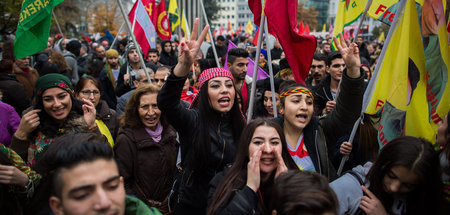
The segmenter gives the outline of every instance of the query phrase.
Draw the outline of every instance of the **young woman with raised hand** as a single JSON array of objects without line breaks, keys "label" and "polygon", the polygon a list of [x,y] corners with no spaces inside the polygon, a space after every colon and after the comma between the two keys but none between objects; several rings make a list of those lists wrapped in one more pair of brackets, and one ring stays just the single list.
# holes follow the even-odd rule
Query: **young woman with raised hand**
[{"label": "young woman with raised hand", "polygon": [[442,202],[442,184],[440,176],[440,172],[438,156],[431,143],[423,139],[405,136],[396,138],[385,145],[382,149],[375,163],[368,162],[363,166],[356,166],[352,171],[333,181],[330,185],[336,193],[339,201],[339,214],[359,214],[363,212],[367,214],[441,214]]},{"label": "young woman with raised hand", "polygon": [[195,20],[191,40],[182,39],[180,43],[178,61],[158,95],[158,106],[168,121],[177,131],[179,135],[181,151],[181,177],[174,209],[175,214],[206,214],[207,203],[208,185],[215,174],[222,171],[226,165],[233,162],[240,135],[245,125],[245,120],[239,108],[236,91],[232,74],[223,68],[211,68],[202,72],[199,78],[199,93],[192,102],[190,109],[184,108],[180,101],[182,89],[191,67],[210,26],[205,27],[197,40],[198,19]]},{"label": "young woman with raised hand", "polygon": [[310,90],[301,84],[295,83],[284,87],[280,92],[281,112],[284,118],[277,118],[283,126],[284,134],[286,137],[289,152],[299,168],[298,169],[317,172],[327,177],[329,181],[333,180],[336,176],[336,172],[331,162],[331,157],[334,151],[334,145],[338,139],[346,133],[350,131],[354,123],[361,113],[361,109],[364,90],[364,74],[360,67],[360,62],[359,53],[357,45],[353,43],[347,46],[341,34],[340,39],[340,45],[337,41],[336,45],[341,54],[346,67],[342,75],[339,94],[333,111],[325,117],[321,118],[313,116],[314,108],[314,97]]},{"label": "young woman with raised hand", "polygon": [[212,180],[210,184],[209,198],[210,206],[207,214],[251,214],[256,212],[258,214],[272,214],[268,204],[273,201],[272,196],[275,178],[289,169],[298,169],[288,153],[284,136],[281,127],[271,119],[267,118],[257,118],[249,123],[242,134],[234,163],[230,168],[216,175]]},{"label": "young woman with raised hand", "polygon": [[20,155],[32,167],[35,162],[53,141],[55,137],[59,136],[66,133],[74,133],[94,131],[99,132],[95,123],[96,111],[94,104],[89,100],[83,98],[81,102],[75,99],[72,85],[66,76],[59,74],[52,73],[42,76],[37,80],[34,92],[35,96],[34,105],[23,115],[18,128],[13,137],[10,147]]}]

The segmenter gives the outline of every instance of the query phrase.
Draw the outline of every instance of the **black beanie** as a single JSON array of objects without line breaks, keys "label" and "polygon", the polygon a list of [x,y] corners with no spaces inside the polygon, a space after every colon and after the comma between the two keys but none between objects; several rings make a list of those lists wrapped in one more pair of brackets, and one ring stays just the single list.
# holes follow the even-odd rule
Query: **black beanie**
[{"label": "black beanie", "polygon": [[80,55],[81,43],[77,40],[71,40],[70,42],[66,44],[66,47],[67,51],[71,52],[72,53],[76,56],[79,56]]}]

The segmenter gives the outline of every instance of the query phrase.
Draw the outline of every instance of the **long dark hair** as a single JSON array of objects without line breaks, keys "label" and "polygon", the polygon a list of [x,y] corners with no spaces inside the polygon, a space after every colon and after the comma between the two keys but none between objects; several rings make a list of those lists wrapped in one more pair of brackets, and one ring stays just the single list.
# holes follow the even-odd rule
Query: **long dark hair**
[{"label": "long dark hair", "polygon": [[383,179],[390,170],[395,166],[402,166],[414,172],[418,177],[418,183],[415,189],[408,193],[407,202],[407,214],[439,214],[443,199],[442,190],[442,184],[440,176],[440,168],[438,156],[431,143],[421,138],[405,136],[396,138],[385,145],[381,151],[376,161],[371,168],[366,179],[371,183],[369,188],[379,199],[389,214],[393,204],[393,196],[385,191],[384,186]]},{"label": "long dark hair", "polygon": [[[42,133],[48,137],[55,137],[60,133],[59,128],[65,123],[59,124],[61,123],[56,123],[52,117],[44,110],[44,107],[42,99],[42,95],[40,96],[36,96],[36,98],[34,102],[34,108],[32,109],[38,109],[42,110],[42,111],[38,113],[40,119],[40,123],[38,127],[33,133],[33,135],[35,135],[37,131],[41,131]],[[65,121],[74,119],[78,117],[83,115],[83,112],[82,107],[83,103],[80,101],[74,98],[74,96],[70,93],[69,93],[71,101],[72,101],[72,107],[69,114],[65,120]]]},{"label": "long dark hair", "polygon": [[[205,172],[207,167],[208,161],[210,157],[210,147],[211,141],[209,128],[215,128],[219,126],[221,114],[214,110],[211,106],[209,100],[208,90],[208,86],[209,80],[203,84],[198,95],[199,97],[198,114],[199,112],[199,126],[196,133],[194,139],[193,143],[194,149],[194,159],[192,159],[192,167],[195,172]],[[237,94],[236,92],[234,100],[235,101],[230,111],[226,114],[232,121],[232,130],[234,139],[233,143],[236,147],[238,145],[238,141],[245,126],[245,120],[243,115],[239,107]],[[233,82],[233,87],[235,91],[237,91],[234,84]],[[194,174],[195,177],[198,174]]]},{"label": "long dark hair", "polygon": [[377,137],[378,135],[377,129],[375,129],[374,124],[371,117],[375,118],[379,116],[373,115],[364,114],[364,117],[363,122],[359,127],[359,132],[358,151],[361,152],[364,163],[368,161],[373,161],[377,158],[379,150],[379,146]]},{"label": "long dark hair", "polygon": [[214,194],[212,202],[207,214],[215,214],[219,208],[223,207],[224,205],[229,199],[234,191],[243,187],[246,183],[247,171],[247,167],[249,160],[249,145],[256,129],[261,126],[273,127],[277,132],[281,139],[282,151],[281,155],[288,169],[298,169],[288,152],[287,145],[282,128],[276,122],[269,118],[257,118],[249,123],[244,129],[241,136],[235,158],[235,162],[221,181],[218,186]]}]

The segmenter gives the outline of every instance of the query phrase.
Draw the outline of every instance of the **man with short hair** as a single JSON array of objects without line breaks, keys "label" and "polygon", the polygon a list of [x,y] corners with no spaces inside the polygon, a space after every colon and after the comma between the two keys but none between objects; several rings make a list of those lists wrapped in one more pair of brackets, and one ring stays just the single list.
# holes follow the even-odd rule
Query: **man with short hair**
[{"label": "man with short hair", "polygon": [[326,57],[329,53],[330,55],[331,49],[331,45],[329,43],[325,42],[322,44],[322,55],[323,53]]},{"label": "man with short hair", "polygon": [[326,70],[326,57],[322,54],[318,53],[314,53],[313,60],[310,69],[310,75],[305,82],[306,82],[307,87],[310,88],[317,86],[321,81],[325,79],[327,75]]},{"label": "man with short hair", "polygon": [[106,56],[105,47],[103,45],[99,45],[99,46],[95,48],[94,56],[102,60],[103,61],[104,61]]},{"label": "man with short hair", "polygon": [[156,66],[160,66],[162,65],[159,61],[160,57],[159,53],[157,49],[150,49],[147,54],[147,60],[152,63],[156,65]]},{"label": "man with short hair", "polygon": [[152,80],[152,84],[154,84],[160,87],[161,88],[164,84],[167,77],[170,73],[170,68],[166,66],[161,66],[163,67],[159,67],[156,71],[153,79]]},{"label": "man with short hair", "polygon": [[[225,45],[227,45],[225,39],[226,38],[221,35],[218,35],[216,41],[216,46],[215,46],[218,58],[221,58],[227,54],[228,47]],[[212,48],[212,47],[213,46],[209,47],[207,51],[206,58],[213,59],[215,58],[214,55]]]},{"label": "man with short hair", "polygon": [[281,55],[283,51],[280,44],[279,40],[277,39],[274,44],[274,47],[270,50],[271,54],[272,60],[276,60],[281,58]]},{"label": "man with short hair", "polygon": [[337,51],[331,52],[329,56],[327,61],[326,70],[329,74],[317,87],[313,89],[314,94],[314,98],[315,114],[318,115],[325,115],[330,113],[333,109],[336,103],[335,100],[338,89],[339,83],[342,77],[344,70],[346,66],[341,54]]},{"label": "man with short hair", "polygon": [[244,104],[243,110],[246,111],[248,107],[248,102],[250,94],[252,78],[247,76],[247,74],[249,59],[248,61],[249,53],[245,49],[239,48],[232,48],[228,53],[228,57],[227,66],[234,78],[234,82],[236,89],[240,91],[242,96],[242,100]]},{"label": "man with short hair", "polygon": [[68,65],[71,69],[72,76],[71,79],[72,84],[76,85],[79,79],[80,75],[78,72],[78,67],[77,58],[80,54],[81,44],[78,40],[71,40],[66,44],[65,49],[67,49],[62,52],[66,61]]},{"label": "man with short hair", "polygon": [[[117,101],[116,112],[120,115],[124,113],[126,104],[133,93],[135,89],[134,89],[119,97]],[[149,83],[146,75],[144,70],[143,69],[139,69],[136,73],[136,78],[133,83],[135,88],[137,88],[141,85]],[[155,75],[152,69],[146,67],[146,69],[151,79],[153,84],[154,84],[154,79]]]},{"label": "man with short hair", "polygon": [[53,177],[52,192],[49,201],[49,205],[54,214],[58,215],[83,214],[115,214],[119,215],[128,214],[161,214],[158,210],[153,208],[149,208],[141,201],[137,198],[125,195],[125,192],[123,179],[119,174],[118,168],[113,156],[113,151],[109,145],[101,142],[81,142],[70,146],[61,150],[61,153],[57,153],[54,160],[56,167]]}]

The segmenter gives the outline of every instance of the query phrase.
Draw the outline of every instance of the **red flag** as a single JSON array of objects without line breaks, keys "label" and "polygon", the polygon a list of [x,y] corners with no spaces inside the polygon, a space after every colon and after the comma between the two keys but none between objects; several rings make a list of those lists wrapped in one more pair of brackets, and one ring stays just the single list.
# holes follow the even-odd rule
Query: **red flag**
[{"label": "red flag", "polygon": [[308,74],[317,43],[315,36],[311,35],[300,35],[296,32],[297,6],[297,0],[287,0],[283,1],[275,0],[266,0],[265,12],[268,21],[269,31],[272,29],[279,40],[282,47],[285,53],[293,74],[296,81],[303,84]]},{"label": "red flag", "polygon": [[220,26],[220,35],[223,35],[224,29],[224,28],[221,24]]},{"label": "red flag", "polygon": [[304,28],[303,21],[301,21],[298,27],[298,32],[297,30],[298,34],[300,34],[301,35],[305,33],[304,30],[305,32]]},{"label": "red flag", "polygon": [[307,23],[304,29],[304,34],[309,35],[310,33],[309,25]]},{"label": "red flag", "polygon": [[239,35],[242,31],[242,25],[241,24],[239,26],[238,33]]},{"label": "red flag", "polygon": [[168,19],[167,13],[165,5],[165,1],[161,1],[156,8],[156,10],[152,15],[152,21],[155,27],[156,27],[156,31],[159,37],[163,40],[170,40],[171,38],[171,28],[170,23]]},{"label": "red flag", "polygon": [[258,28],[253,38],[252,44],[255,46],[257,46],[257,44],[259,36],[259,29],[261,28]]},{"label": "red flag", "polygon": [[[260,23],[261,16],[262,12],[262,5],[260,0],[249,0],[248,3],[249,7],[252,12],[254,16],[254,24],[259,27]],[[275,34],[271,28],[270,26],[269,29],[269,33],[273,35],[275,35]]]}]

